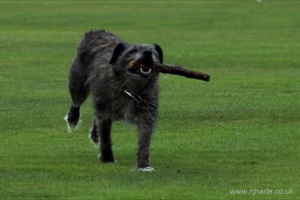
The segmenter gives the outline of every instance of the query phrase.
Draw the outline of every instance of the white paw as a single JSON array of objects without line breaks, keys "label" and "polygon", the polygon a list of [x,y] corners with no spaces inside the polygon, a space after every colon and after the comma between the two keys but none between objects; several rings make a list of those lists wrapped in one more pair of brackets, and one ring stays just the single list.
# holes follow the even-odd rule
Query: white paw
[{"label": "white paw", "polygon": [[74,127],[69,125],[67,118],[68,118],[68,116],[67,114],[64,118],[65,122],[66,120],[68,132],[71,133],[79,128],[79,126],[81,122],[81,120],[79,120],[78,124]]},{"label": "white paw", "polygon": [[136,168],[136,170],[146,172],[150,172],[155,171],[155,169],[149,166],[150,167],[140,168]]}]

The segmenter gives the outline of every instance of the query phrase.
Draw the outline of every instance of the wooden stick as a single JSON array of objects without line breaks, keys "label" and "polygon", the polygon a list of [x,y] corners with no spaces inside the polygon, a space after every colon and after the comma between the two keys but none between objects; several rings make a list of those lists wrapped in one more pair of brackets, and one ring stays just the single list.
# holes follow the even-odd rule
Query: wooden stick
[{"label": "wooden stick", "polygon": [[[164,64],[156,63],[152,66],[150,67],[141,65],[137,62],[136,61],[132,61],[129,63],[129,67],[132,69],[150,68],[151,70],[163,73],[173,74],[188,77],[186,78],[191,78],[205,81],[209,81],[210,80],[210,76],[207,74],[201,72],[190,70],[180,66],[177,66],[168,64]],[[144,71],[148,71],[150,70],[146,70]]]}]

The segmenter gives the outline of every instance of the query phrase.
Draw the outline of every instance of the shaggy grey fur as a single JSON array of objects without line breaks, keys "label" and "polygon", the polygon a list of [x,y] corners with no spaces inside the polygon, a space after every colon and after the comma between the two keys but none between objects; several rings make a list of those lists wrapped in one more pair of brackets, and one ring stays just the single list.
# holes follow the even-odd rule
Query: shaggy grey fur
[{"label": "shaggy grey fur", "polygon": [[141,70],[131,70],[128,68],[129,62],[133,60],[138,62],[143,66],[150,66],[154,63],[163,63],[163,53],[161,49],[158,45],[128,44],[112,34],[101,30],[87,32],[77,48],[77,55],[71,67],[69,75],[69,89],[72,100],[72,103],[66,119],[69,127],[77,127],[80,116],[80,106],[87,98],[90,92],[92,94],[95,113],[94,124],[90,134],[92,141],[100,144],[100,154],[99,158],[103,163],[114,162],[111,137],[111,128],[113,120],[124,120],[136,124],[138,133],[138,147],[136,168],[141,169],[149,169],[150,143],[157,116],[158,100],[158,80],[159,76],[158,72],[145,71]]}]

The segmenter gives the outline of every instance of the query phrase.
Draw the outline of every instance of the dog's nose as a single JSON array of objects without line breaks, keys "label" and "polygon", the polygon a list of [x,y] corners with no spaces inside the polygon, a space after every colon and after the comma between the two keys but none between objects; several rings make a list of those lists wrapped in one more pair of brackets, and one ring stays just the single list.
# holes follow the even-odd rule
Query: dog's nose
[{"label": "dog's nose", "polygon": [[146,56],[151,56],[152,54],[153,53],[149,50],[146,50],[142,53]]}]

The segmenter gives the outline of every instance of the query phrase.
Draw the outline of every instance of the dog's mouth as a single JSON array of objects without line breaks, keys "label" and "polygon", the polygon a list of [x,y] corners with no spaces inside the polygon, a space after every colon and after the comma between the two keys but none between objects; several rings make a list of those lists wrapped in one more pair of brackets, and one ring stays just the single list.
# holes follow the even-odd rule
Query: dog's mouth
[{"label": "dog's mouth", "polygon": [[143,76],[147,76],[151,74],[152,71],[151,66],[153,66],[153,61],[147,60],[141,60],[137,61],[133,60],[129,62],[128,67],[128,71],[132,73],[139,74]]}]

